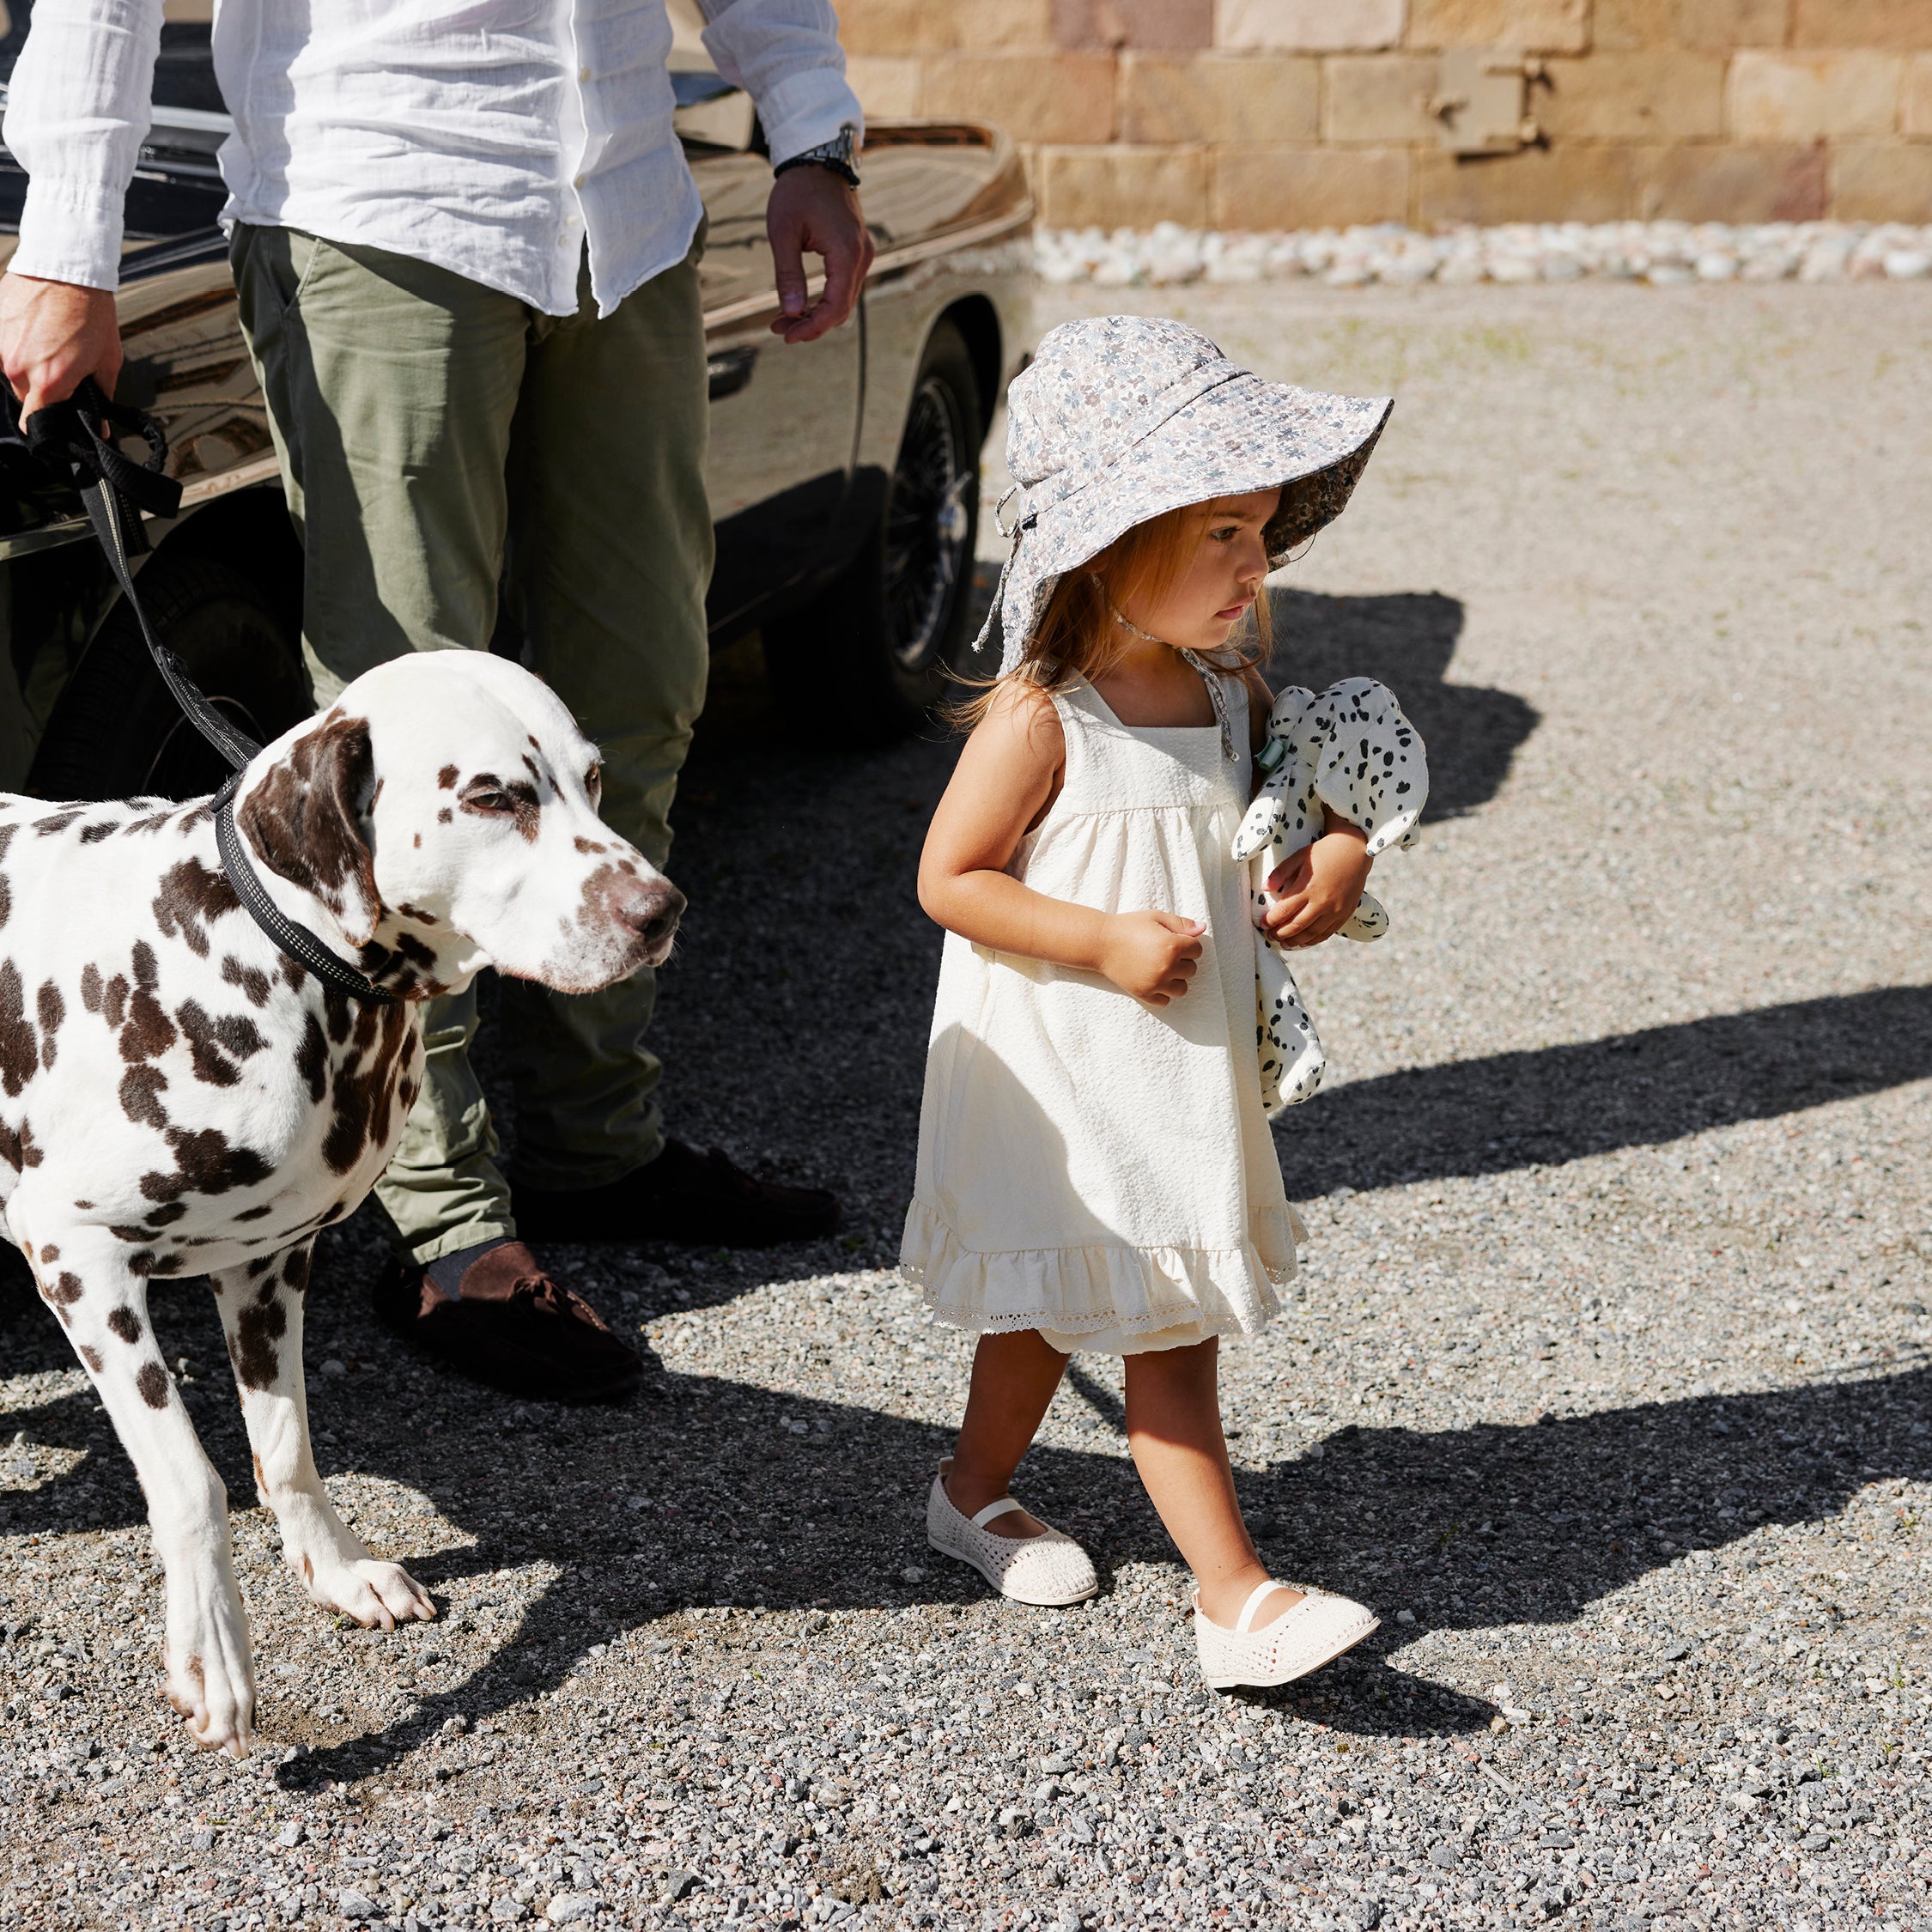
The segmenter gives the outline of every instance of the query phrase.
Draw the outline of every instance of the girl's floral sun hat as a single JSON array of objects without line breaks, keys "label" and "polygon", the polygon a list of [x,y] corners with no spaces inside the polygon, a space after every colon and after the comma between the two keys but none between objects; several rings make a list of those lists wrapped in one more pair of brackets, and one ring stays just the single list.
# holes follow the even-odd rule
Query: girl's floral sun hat
[{"label": "girl's floral sun hat", "polygon": [[1281,486],[1280,507],[1263,533],[1272,566],[1340,514],[1390,413],[1394,399],[1351,398],[1268,382],[1230,361],[1204,334],[1170,319],[1113,315],[1060,324],[1042,338],[1035,361],[1008,386],[1007,464],[1024,499],[997,594],[975,650],[999,648],[1002,674],[1016,667],[1060,576],[1095,556],[1137,524],[1189,504]]}]

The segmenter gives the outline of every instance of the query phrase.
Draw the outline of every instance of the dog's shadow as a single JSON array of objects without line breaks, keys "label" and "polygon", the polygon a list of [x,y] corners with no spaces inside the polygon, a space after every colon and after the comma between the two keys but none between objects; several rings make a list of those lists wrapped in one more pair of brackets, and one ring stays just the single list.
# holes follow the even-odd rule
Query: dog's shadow
[{"label": "dog's shadow", "polygon": [[[860,1408],[657,1370],[630,1407],[591,1411],[519,1406],[479,1398],[472,1417],[424,1439],[401,1395],[356,1406],[353,1469],[416,1491],[474,1542],[439,1552],[386,1548],[439,1593],[507,1568],[550,1563],[559,1572],[480,1666],[444,1684],[417,1674],[409,1714],[366,1735],[315,1747],[277,1771],[290,1786],[368,1776],[428,1742],[453,1718],[494,1717],[560,1687],[593,1649],[700,1606],[763,1604],[772,1610],[897,1607],[983,1596],[979,1581],[925,1548],[922,1492],[950,1431]],[[1487,1726],[1492,1706],[1389,1661],[1420,1629],[1562,1623],[1692,1548],[1722,1549],[1763,1523],[1813,1523],[1836,1515],[1867,1482],[1932,1479],[1931,1372],[1920,1366],[1887,1378],[1630,1406],[1536,1425],[1339,1429],[1312,1455],[1238,1477],[1261,1549],[1297,1579],[1364,1596],[1385,1615],[1378,1635],[1315,1678],[1264,1697],[1276,1707],[1356,1735],[1466,1734]],[[0,1501],[8,1533],[119,1528],[143,1520],[138,1487],[90,1395],[80,1392],[12,1416],[36,1444],[90,1453],[70,1472]],[[1173,1553],[1124,1455],[1040,1446],[1024,1471],[1029,1499],[1088,1545],[1106,1577],[1125,1564],[1173,1560]],[[247,1453],[229,1394],[213,1372],[188,1393],[200,1431],[233,1493],[246,1494]],[[326,1300],[312,1309],[312,1356],[361,1357],[375,1345],[353,1309]],[[169,1352],[205,1355],[214,1313],[185,1296],[156,1296],[155,1318]],[[46,1319],[14,1325],[9,1340],[16,1374],[62,1366],[62,1336]],[[1115,1399],[1078,1369],[1058,1400],[1092,1433],[1118,1430]],[[273,1654],[259,1658],[266,1739],[315,1730],[284,1704]],[[1186,1624],[1170,1632],[1175,1668],[1184,1668]],[[422,1637],[395,1642],[399,1671]]]}]

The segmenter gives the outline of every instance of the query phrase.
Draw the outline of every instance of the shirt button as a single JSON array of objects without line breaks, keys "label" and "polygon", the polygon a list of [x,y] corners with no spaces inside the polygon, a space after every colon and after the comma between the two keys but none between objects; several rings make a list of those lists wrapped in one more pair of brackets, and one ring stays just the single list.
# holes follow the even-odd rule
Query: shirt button
[{"label": "shirt button", "polygon": [[580,190],[585,185],[586,176],[582,173],[579,173],[574,179],[573,186]]},{"label": "shirt button", "polygon": [[587,82],[592,79],[592,69],[586,64],[580,67],[578,76],[580,82]]}]

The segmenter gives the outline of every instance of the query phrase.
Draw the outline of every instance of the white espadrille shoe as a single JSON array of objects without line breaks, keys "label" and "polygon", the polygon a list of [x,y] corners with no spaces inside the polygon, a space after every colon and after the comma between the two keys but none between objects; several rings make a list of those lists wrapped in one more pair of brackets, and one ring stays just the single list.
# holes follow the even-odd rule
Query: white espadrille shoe
[{"label": "white espadrille shoe", "polygon": [[1251,1593],[1232,1631],[1215,1624],[1202,1613],[1196,1595],[1194,1621],[1200,1668],[1206,1684],[1216,1690],[1239,1686],[1267,1687],[1284,1684],[1309,1674],[1377,1629],[1380,1620],[1365,1607],[1343,1597],[1311,1591],[1282,1616],[1261,1630],[1250,1628],[1255,1613],[1270,1593],[1285,1587],[1271,1579]]},{"label": "white espadrille shoe", "polygon": [[1018,1601],[1048,1607],[1071,1605],[1093,1597],[1099,1590],[1098,1578],[1084,1550],[1072,1539],[1049,1526],[1036,1536],[1020,1538],[996,1535],[983,1527],[997,1517],[1024,1507],[1010,1497],[1001,1498],[967,1518],[951,1503],[944,1481],[951,1467],[951,1458],[942,1461],[930,1491],[927,1516],[928,1541],[933,1549],[976,1568],[1001,1595]]}]

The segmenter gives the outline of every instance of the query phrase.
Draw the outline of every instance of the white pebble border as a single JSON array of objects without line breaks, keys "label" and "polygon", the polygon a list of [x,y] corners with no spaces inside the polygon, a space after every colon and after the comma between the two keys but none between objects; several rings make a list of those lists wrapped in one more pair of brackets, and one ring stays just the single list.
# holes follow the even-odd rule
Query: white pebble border
[{"label": "white pebble border", "polygon": [[1726,282],[1914,280],[1932,276],[1932,227],[1820,222],[1739,225],[1659,221],[1591,224],[1576,222],[1462,227],[1428,234],[1395,224],[1275,233],[1200,231],[1165,222],[1148,230],[1042,230],[1035,236],[1036,266],[1045,282],[1118,286],[1207,282],[1224,284],[1308,277],[1341,289],[1370,284],[1560,283],[1587,278],[1643,282],[1655,286]]}]

